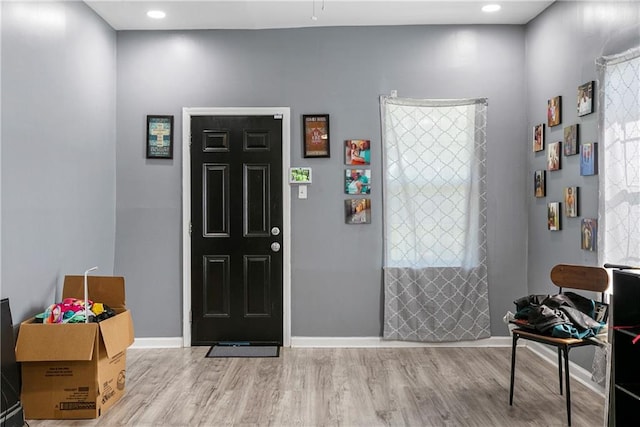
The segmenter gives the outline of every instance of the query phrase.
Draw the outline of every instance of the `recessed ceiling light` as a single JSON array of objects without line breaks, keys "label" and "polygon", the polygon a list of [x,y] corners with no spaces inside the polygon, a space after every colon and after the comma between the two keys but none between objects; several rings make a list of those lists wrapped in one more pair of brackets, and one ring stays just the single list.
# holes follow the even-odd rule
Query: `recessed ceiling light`
[{"label": "recessed ceiling light", "polygon": [[166,14],[164,11],[158,10],[151,10],[147,12],[147,16],[154,19],[161,19],[165,18]]},{"label": "recessed ceiling light", "polygon": [[500,11],[501,7],[499,4],[489,4],[484,6],[483,6],[481,10],[484,12],[488,13]]}]

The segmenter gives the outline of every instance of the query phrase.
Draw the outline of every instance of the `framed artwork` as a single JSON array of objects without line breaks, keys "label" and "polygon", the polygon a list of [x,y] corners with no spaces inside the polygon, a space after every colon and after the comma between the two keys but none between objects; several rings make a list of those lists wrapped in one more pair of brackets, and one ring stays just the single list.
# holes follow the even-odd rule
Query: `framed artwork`
[{"label": "framed artwork", "polygon": [[560,224],[560,202],[550,202],[547,206],[548,211],[547,212],[547,216],[548,230],[553,231],[558,231],[561,229]]},{"label": "framed artwork", "polygon": [[330,142],[329,119],[329,114],[315,114],[313,115],[303,115],[303,157],[308,158],[326,158],[330,157]]},{"label": "framed artwork", "polygon": [[546,193],[545,174],[545,170],[535,170],[534,173],[534,196],[538,198],[545,197]]},{"label": "framed artwork", "polygon": [[579,139],[578,138],[578,124],[574,124],[564,128],[564,155],[569,156],[578,154]]},{"label": "framed artwork", "polygon": [[148,115],[147,117],[146,158],[173,159],[173,115]]},{"label": "framed artwork", "polygon": [[578,217],[578,187],[565,187],[563,192],[564,198],[565,217]]},{"label": "framed artwork", "polygon": [[289,183],[296,184],[310,184],[312,181],[312,169],[309,167],[294,167],[290,168]]},{"label": "framed artwork", "polygon": [[370,165],[370,140],[358,139],[351,139],[345,141],[345,163],[348,165]]},{"label": "framed artwork", "polygon": [[584,218],[581,222],[581,249],[591,251],[597,251],[597,219]]},{"label": "framed artwork", "polygon": [[578,87],[577,96],[577,110],[578,116],[583,116],[588,114],[593,113],[593,95],[595,82],[593,80]]},{"label": "framed artwork", "polygon": [[560,170],[560,160],[561,146],[561,142],[548,143],[547,154],[547,170],[551,171]]},{"label": "framed artwork", "polygon": [[544,148],[544,124],[538,124],[533,127],[533,151],[536,152],[542,151]]},{"label": "framed artwork", "polygon": [[347,169],[345,172],[345,177],[344,186],[346,194],[370,194],[371,170],[369,169]]},{"label": "framed artwork", "polygon": [[548,120],[547,125],[550,127],[556,126],[561,124],[561,96],[557,96],[548,100],[547,112],[547,116]]},{"label": "framed artwork", "polygon": [[597,147],[597,143],[585,143],[580,146],[580,175],[585,176],[589,176],[598,174],[598,162]]},{"label": "framed artwork", "polygon": [[345,222],[348,224],[371,224],[371,199],[360,198],[362,199],[348,199],[344,201],[345,207]]}]

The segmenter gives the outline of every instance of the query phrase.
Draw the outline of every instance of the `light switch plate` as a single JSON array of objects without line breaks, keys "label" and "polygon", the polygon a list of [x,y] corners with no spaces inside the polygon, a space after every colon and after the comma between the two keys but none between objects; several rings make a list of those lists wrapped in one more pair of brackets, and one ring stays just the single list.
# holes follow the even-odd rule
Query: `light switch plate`
[{"label": "light switch plate", "polygon": [[301,199],[307,199],[307,186],[305,185],[299,185],[298,188],[298,198]]}]

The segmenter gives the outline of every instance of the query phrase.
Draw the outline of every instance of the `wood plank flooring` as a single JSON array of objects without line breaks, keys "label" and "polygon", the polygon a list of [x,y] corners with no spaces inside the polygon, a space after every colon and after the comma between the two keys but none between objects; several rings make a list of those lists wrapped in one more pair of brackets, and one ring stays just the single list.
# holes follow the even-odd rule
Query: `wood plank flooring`
[{"label": "wood plank flooring", "polygon": [[[179,426],[472,426],[484,427],[515,426],[566,426],[565,398],[558,394],[557,369],[525,348],[518,349],[514,406],[509,407],[510,348],[400,348],[330,349],[282,348],[278,358],[224,359],[205,358],[208,346],[182,349],[128,349],[126,395],[98,420],[28,420],[30,426],[134,426],[138,427]],[[571,382],[573,426],[603,426],[604,399],[575,380]]]}]

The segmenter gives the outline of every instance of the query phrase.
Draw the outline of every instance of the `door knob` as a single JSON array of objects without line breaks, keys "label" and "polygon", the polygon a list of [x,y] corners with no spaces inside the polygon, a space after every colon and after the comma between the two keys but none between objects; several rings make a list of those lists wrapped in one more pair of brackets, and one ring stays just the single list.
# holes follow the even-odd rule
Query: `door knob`
[{"label": "door knob", "polygon": [[271,234],[275,236],[278,236],[280,234],[280,230],[279,228],[274,226],[271,230]]},{"label": "door knob", "polygon": [[281,246],[278,242],[273,242],[270,247],[273,252],[278,252],[280,250]]}]

